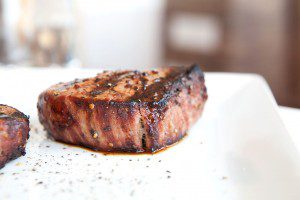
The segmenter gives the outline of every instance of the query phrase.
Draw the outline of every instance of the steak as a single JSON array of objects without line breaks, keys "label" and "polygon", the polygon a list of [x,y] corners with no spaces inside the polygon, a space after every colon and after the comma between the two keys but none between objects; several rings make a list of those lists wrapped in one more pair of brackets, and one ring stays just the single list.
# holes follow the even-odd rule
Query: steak
[{"label": "steak", "polygon": [[194,65],[187,67],[169,67],[156,70],[142,71],[105,71],[92,78],[84,79],[76,79],[71,82],[56,84],[40,94],[38,101],[38,106],[39,120],[48,132],[55,140],[71,144],[78,145],[101,151],[112,152],[155,152],[175,143],[185,136],[187,131],[201,115],[204,105],[207,99],[207,95],[203,73],[198,65]]},{"label": "steak", "polygon": [[7,162],[20,156],[25,154],[25,147],[27,140],[29,137],[29,120],[27,116],[21,112],[16,109],[6,105],[0,104],[0,168],[4,167]]}]

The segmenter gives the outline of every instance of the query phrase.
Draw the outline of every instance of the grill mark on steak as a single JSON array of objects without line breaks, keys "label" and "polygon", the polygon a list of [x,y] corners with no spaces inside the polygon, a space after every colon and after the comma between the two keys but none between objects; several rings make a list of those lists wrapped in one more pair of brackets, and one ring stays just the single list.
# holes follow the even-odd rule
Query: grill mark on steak
[{"label": "grill mark on steak", "polygon": [[[96,150],[107,151],[144,152],[154,152],[174,143],[184,137],[188,129],[197,119],[201,115],[207,96],[203,73],[197,64],[189,67],[176,67],[144,72],[132,71],[105,72],[94,77],[84,81],[76,80],[77,87],[67,87],[67,85],[74,85],[74,83],[59,84],[51,87],[40,95],[38,105],[39,117],[41,122],[53,137],[53,138],[64,142],[85,146]],[[91,130],[96,131],[98,135],[94,138]],[[59,124],[66,124],[63,128],[59,128]],[[48,109],[53,107],[56,109]],[[68,117],[69,114],[72,118]]]},{"label": "grill mark on steak", "polygon": [[112,73],[107,79],[99,80],[101,78],[97,77],[94,79],[94,83],[96,80],[97,84],[97,87],[93,90],[90,93],[90,95],[94,97],[98,95],[103,93],[103,91],[108,90],[106,89],[112,88],[117,84],[120,82],[122,75],[126,75],[125,77],[130,75],[130,72],[128,71],[121,71],[123,72]]}]

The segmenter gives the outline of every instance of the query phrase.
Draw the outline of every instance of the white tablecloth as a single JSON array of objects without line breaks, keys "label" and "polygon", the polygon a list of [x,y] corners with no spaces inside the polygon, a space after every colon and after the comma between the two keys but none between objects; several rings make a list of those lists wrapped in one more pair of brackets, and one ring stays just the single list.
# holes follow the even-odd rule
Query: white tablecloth
[{"label": "white tablecloth", "polygon": [[287,129],[290,134],[290,135],[299,151],[300,153],[300,109],[291,108],[287,107],[280,106],[279,109],[280,114],[284,123],[285,123]]}]

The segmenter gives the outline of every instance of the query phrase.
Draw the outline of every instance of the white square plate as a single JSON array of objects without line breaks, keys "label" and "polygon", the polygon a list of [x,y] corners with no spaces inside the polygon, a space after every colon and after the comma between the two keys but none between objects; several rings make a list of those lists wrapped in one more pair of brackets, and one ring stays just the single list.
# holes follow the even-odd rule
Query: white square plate
[{"label": "white square plate", "polygon": [[264,80],[256,75],[229,74],[223,73],[206,73],[206,80],[209,98],[202,117],[190,131],[188,136],[178,144],[162,152],[152,155],[108,155],[62,144],[48,139],[37,119],[36,103],[38,94],[51,85],[61,81],[67,81],[76,78],[93,76],[98,72],[94,70],[46,69],[14,68],[12,69],[0,69],[0,103],[9,104],[30,115],[31,129],[26,155],[7,164],[0,172],[0,199],[135,199],[252,199],[256,200],[277,199],[300,199],[300,165],[298,153],[279,117],[276,104],[272,95]]}]

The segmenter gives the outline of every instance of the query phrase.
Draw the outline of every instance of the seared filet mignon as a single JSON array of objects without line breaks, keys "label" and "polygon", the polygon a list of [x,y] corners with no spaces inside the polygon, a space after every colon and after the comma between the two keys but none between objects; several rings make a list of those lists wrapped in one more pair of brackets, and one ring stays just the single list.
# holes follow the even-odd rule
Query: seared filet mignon
[{"label": "seared filet mignon", "polygon": [[25,154],[25,148],[26,142],[29,137],[29,120],[27,116],[21,112],[14,108],[4,105],[0,104],[0,168],[2,168],[7,162],[20,156]]},{"label": "seared filet mignon", "polygon": [[179,141],[186,133],[192,124],[198,119],[202,112],[207,96],[203,73],[198,65],[193,65],[189,67],[171,67],[148,71],[105,71],[92,78],[85,79],[54,85],[39,95],[38,106],[39,119],[49,133],[55,140],[91,148],[95,150],[114,152],[154,152]]}]

